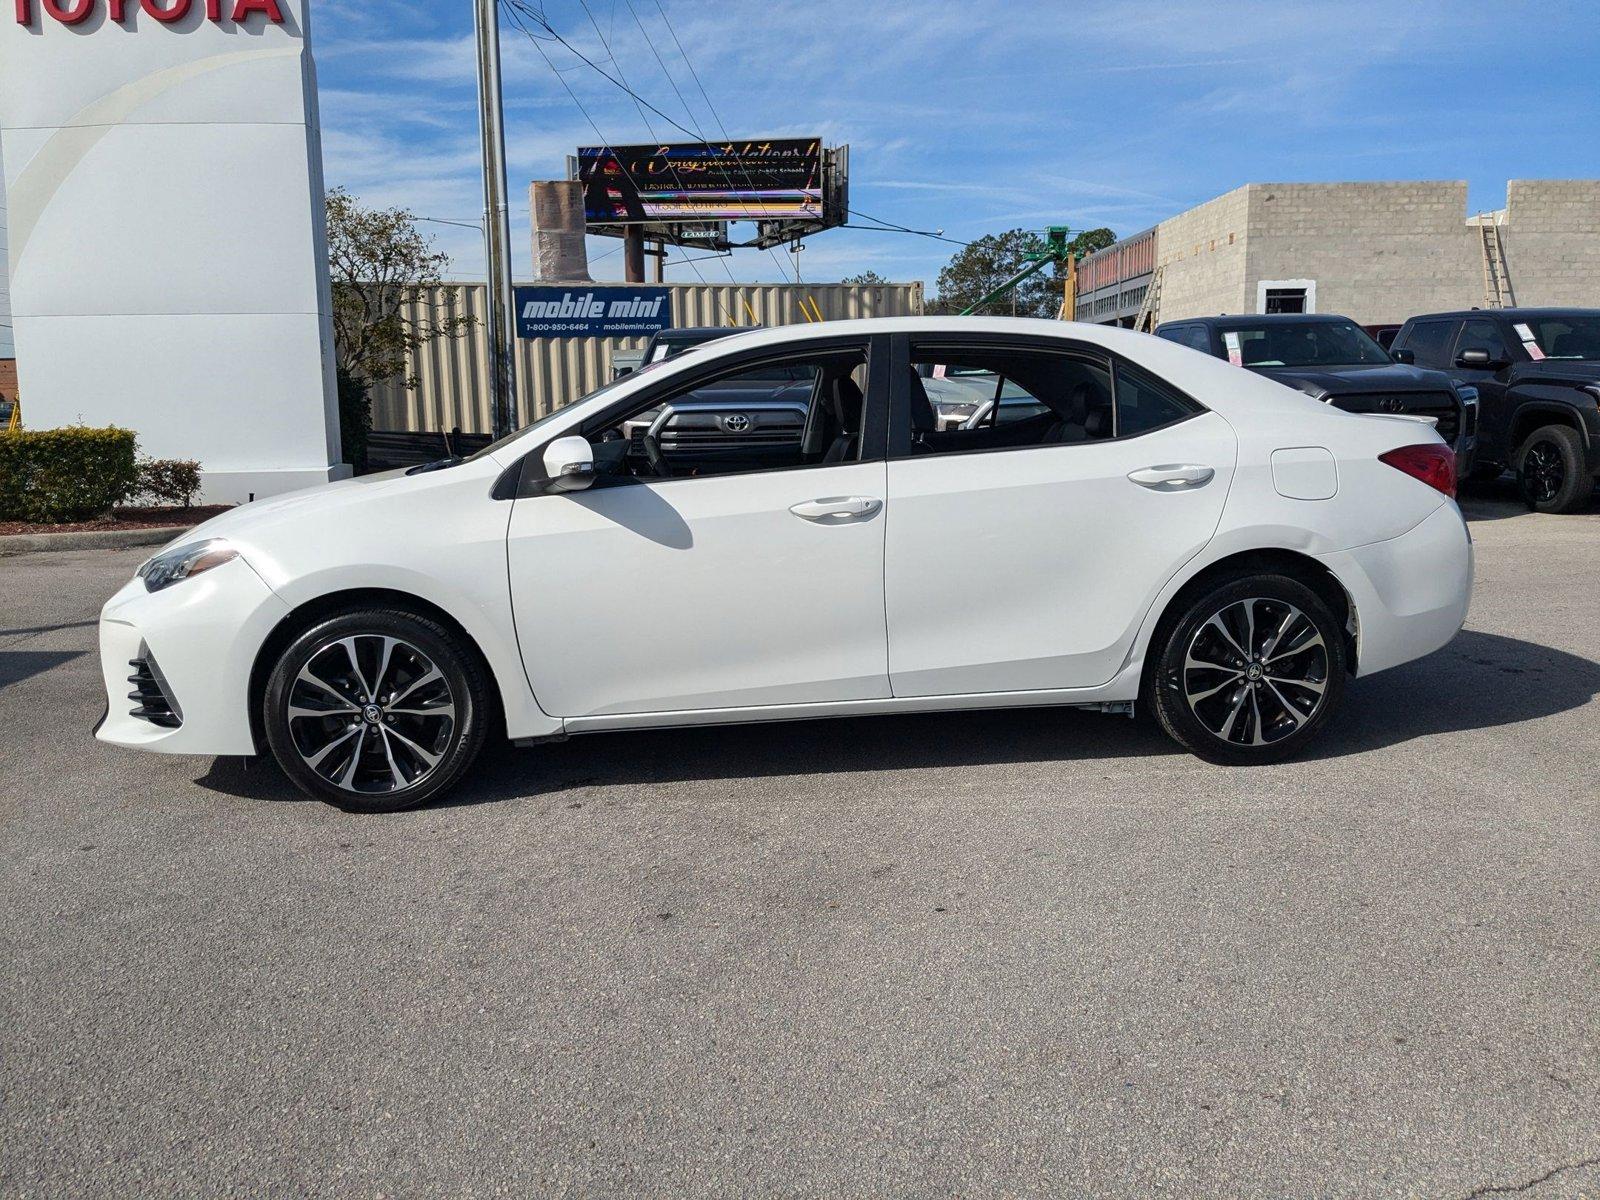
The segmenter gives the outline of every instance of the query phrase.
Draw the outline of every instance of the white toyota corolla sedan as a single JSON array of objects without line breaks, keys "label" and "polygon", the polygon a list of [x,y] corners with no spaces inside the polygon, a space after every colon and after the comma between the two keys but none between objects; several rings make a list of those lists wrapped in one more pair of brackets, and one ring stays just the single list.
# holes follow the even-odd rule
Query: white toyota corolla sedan
[{"label": "white toyota corolla sedan", "polygon": [[[1472,581],[1472,547],[1454,496],[1454,457],[1426,421],[1346,413],[1205,355],[1150,336],[1089,325],[988,318],[899,318],[770,329],[731,337],[620,379],[469,458],[335,484],[244,506],[199,527],[148,561],[103,610],[99,636],[109,708],[97,736],[120,745],[176,754],[251,755],[268,750],[303,790],[349,810],[390,811],[427,801],[459,782],[489,736],[528,744],[594,731],[1013,706],[1147,707],[1176,741],[1209,761],[1251,765],[1298,753],[1333,716],[1346,682],[1436,651],[1463,625]],[[921,379],[959,373],[990,373],[1000,400],[975,425],[938,429]]]}]

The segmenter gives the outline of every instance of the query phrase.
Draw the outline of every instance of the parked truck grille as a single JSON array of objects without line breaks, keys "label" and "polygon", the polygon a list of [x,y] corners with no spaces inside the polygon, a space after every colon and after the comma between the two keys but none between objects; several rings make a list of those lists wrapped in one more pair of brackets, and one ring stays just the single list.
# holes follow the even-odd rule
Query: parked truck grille
[{"label": "parked truck grille", "polygon": [[181,711],[154,659],[145,647],[141,657],[128,661],[134,672],[127,679],[134,689],[127,694],[129,699],[137,702],[137,707],[130,710],[132,716],[165,728],[178,728],[182,723]]},{"label": "parked truck grille", "polygon": [[1335,402],[1339,407],[1358,412],[1389,412],[1434,419],[1439,436],[1449,445],[1456,448],[1461,431],[1461,410],[1455,396],[1445,393],[1375,393],[1338,397]]}]

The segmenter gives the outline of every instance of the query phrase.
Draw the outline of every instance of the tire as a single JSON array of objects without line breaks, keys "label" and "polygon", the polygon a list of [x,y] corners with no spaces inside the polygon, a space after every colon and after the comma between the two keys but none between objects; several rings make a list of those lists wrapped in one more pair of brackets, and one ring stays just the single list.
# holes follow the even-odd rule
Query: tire
[{"label": "tire", "polygon": [[1529,509],[1536,512],[1564,514],[1574,512],[1585,506],[1595,483],[1585,469],[1585,447],[1579,431],[1569,426],[1553,424],[1536,429],[1522,444],[1517,454],[1517,474],[1519,489]]},{"label": "tire", "polygon": [[1158,655],[1145,698],[1166,733],[1188,750],[1211,763],[1254,765],[1279,761],[1296,755],[1319,734],[1341,702],[1345,685],[1347,654],[1343,628],[1317,594],[1293,577],[1269,574],[1235,577],[1210,587],[1187,603],[1154,653]]},{"label": "tire", "polygon": [[263,726],[274,757],[291,780],[306,794],[351,812],[377,813],[401,811],[440,797],[459,781],[483,747],[489,722],[491,700],[486,675],[475,654],[439,623],[399,609],[370,609],[344,613],[320,621],[294,639],[273,667],[263,698]]}]

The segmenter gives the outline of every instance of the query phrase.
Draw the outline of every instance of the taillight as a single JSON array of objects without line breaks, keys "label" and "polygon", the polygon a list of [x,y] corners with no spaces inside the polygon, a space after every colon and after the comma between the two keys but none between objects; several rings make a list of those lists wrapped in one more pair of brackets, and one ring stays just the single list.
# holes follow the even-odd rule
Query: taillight
[{"label": "taillight", "polygon": [[1456,493],[1456,456],[1449,447],[1438,443],[1429,443],[1406,446],[1391,450],[1378,456],[1381,461],[1453,498]]}]

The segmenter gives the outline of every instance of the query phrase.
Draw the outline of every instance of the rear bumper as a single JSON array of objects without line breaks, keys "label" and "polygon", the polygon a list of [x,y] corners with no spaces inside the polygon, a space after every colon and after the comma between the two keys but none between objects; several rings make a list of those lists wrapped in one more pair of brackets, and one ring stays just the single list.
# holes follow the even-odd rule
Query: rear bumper
[{"label": "rear bumper", "polygon": [[1462,627],[1468,611],[1474,570],[1472,541],[1457,506],[1446,502],[1412,530],[1396,538],[1318,557],[1343,584],[1355,607],[1358,624],[1358,676],[1365,676],[1422,657],[1446,645]]},{"label": "rear bumper", "polygon": [[[256,752],[249,716],[249,681],[258,648],[289,609],[241,558],[152,595],[137,578],[132,580],[103,607],[99,629],[101,666],[108,708],[94,734],[100,741],[170,754],[250,755]],[[139,687],[129,681],[135,659],[147,662],[179,718],[176,726],[133,715],[135,710],[150,706],[128,696]]]}]

